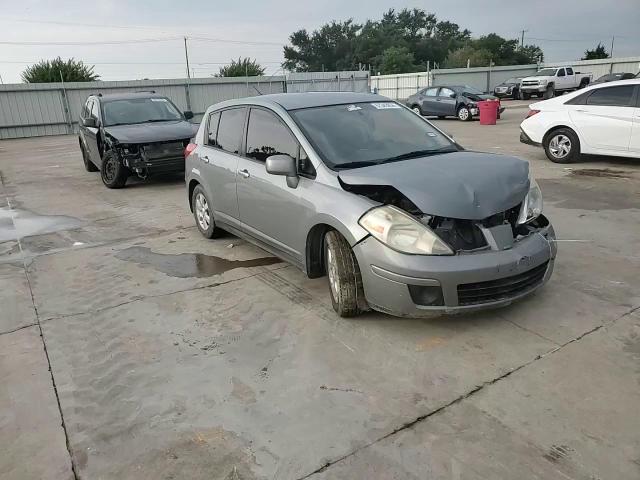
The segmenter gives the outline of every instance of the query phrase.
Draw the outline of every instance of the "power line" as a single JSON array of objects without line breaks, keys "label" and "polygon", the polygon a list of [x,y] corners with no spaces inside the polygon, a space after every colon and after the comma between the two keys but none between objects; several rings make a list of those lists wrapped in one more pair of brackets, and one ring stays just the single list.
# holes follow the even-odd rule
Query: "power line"
[{"label": "power line", "polygon": [[67,42],[43,42],[37,41],[33,42],[7,41],[0,41],[0,45],[12,45],[35,46],[73,46],[96,45],[116,45],[121,44],[144,43],[160,42],[178,40],[180,40],[184,37],[167,37],[163,38],[154,38],[138,39],[122,40],[100,41],[85,41],[81,42],[77,41]]},{"label": "power line", "polygon": [[190,36],[189,39],[197,41],[220,43],[244,44],[249,45],[266,45],[282,47],[285,45],[282,43],[274,42],[252,41],[246,41],[226,39],[205,37],[197,36]]}]

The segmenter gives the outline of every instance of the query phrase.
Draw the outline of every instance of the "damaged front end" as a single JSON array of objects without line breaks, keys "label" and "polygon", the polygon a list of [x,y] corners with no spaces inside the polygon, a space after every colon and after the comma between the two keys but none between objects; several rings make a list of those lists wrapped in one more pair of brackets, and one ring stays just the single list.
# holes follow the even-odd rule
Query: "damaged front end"
[{"label": "damaged front end", "polygon": [[111,139],[111,148],[116,151],[124,166],[141,178],[144,179],[153,174],[158,174],[174,172],[183,172],[185,163],[183,154],[184,148],[189,144],[189,139],[177,140],[160,142],[140,143],[121,143],[114,139]]}]

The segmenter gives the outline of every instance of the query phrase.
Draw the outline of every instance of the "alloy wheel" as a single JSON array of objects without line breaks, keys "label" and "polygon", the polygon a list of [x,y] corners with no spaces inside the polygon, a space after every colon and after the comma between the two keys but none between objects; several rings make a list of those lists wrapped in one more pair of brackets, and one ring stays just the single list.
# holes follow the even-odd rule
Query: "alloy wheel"
[{"label": "alloy wheel", "polygon": [[469,110],[466,108],[464,107],[459,110],[458,115],[459,119],[465,121],[469,118]]},{"label": "alloy wheel", "polygon": [[419,107],[414,107],[413,106],[412,111],[415,113],[419,115],[421,115],[421,112]]},{"label": "alloy wheel", "polygon": [[571,140],[565,135],[560,134],[555,136],[550,140],[549,145],[549,151],[554,158],[561,159],[566,157],[570,153],[572,145],[571,144]]},{"label": "alloy wheel", "polygon": [[206,198],[202,193],[198,193],[196,197],[196,214],[199,225],[201,229],[205,231],[209,229],[211,221],[210,213],[208,205]]},{"label": "alloy wheel", "polygon": [[327,248],[326,255],[327,253],[327,272],[332,296],[333,294],[334,299],[338,299],[338,293],[340,290],[340,281],[337,269],[336,261],[331,249],[332,248]]}]

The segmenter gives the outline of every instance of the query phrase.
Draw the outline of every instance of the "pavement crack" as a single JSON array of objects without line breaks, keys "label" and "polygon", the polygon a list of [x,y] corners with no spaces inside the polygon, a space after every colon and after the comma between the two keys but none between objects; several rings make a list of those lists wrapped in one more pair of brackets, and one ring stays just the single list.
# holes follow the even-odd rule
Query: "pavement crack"
[{"label": "pavement crack", "polygon": [[501,317],[504,320],[509,323],[518,328],[522,329],[522,330],[537,336],[542,339],[551,343],[555,345],[560,346],[561,345],[557,342],[541,334],[519,324],[507,318]]},{"label": "pavement crack", "polygon": [[[50,358],[43,330],[41,325],[39,312],[35,302],[34,293],[28,271],[27,263],[22,246],[21,239],[18,237],[17,242],[22,260],[22,265],[30,296],[36,319],[36,323],[32,325],[38,327],[52,384],[61,421],[61,426],[64,433],[66,446],[73,475],[74,480],[79,480],[79,477],[72,453],[69,437],[63,413],[61,406],[60,399]],[[7,197],[7,204],[10,210],[12,210],[11,200]],[[15,218],[12,216],[11,218],[15,228]]]},{"label": "pavement crack", "polygon": [[38,326],[38,323],[29,323],[31,324],[24,325],[8,331],[0,332],[0,336],[5,335],[11,334],[22,330],[28,328],[35,326]]},{"label": "pavement crack", "polygon": [[513,374],[527,367],[544,358],[552,355],[563,349],[570,344],[577,342],[590,335],[617,322],[619,320],[634,313],[636,311],[640,309],[640,305],[631,309],[608,323],[601,324],[593,328],[542,354],[536,356],[530,360],[492,379],[488,380],[457,397],[445,404],[433,410],[399,426],[382,436],[357,448],[346,454],[327,462],[315,470],[297,479],[298,480],[304,480],[323,472],[332,466],[355,455],[361,451],[374,445],[396,434],[408,429],[425,420],[440,413],[449,408],[475,395],[479,392],[490,386],[507,378]]}]

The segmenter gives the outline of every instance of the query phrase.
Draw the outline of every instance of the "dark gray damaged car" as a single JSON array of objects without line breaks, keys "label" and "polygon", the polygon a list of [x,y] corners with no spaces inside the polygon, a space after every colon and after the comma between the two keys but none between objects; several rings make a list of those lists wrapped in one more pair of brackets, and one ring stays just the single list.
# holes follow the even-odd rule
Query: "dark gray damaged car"
[{"label": "dark gray damaged car", "polygon": [[370,308],[399,316],[419,316],[434,312],[451,313],[506,305],[537,290],[551,277],[556,251],[553,228],[542,212],[542,195],[525,162],[508,156],[466,151],[436,127],[407,108],[378,95],[347,93],[307,93],[270,95],[223,102],[208,108],[193,144],[187,148],[186,173],[190,205],[200,232],[211,239],[224,229],[245,238],[301,268],[310,277],[328,276],[333,307],[341,316],[351,316]]}]

